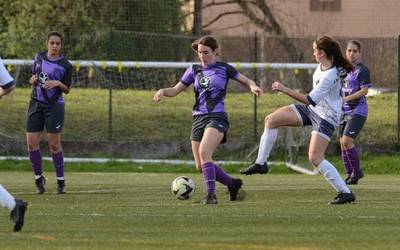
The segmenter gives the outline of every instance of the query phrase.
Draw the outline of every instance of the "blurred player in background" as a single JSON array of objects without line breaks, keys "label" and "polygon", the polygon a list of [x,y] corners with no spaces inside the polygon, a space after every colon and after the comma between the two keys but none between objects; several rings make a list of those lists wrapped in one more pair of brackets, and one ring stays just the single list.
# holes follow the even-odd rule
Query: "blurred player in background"
[{"label": "blurred player in background", "polygon": [[361,61],[361,42],[354,40],[348,42],[346,52],[346,57],[356,68],[346,76],[343,88],[342,87],[343,97],[343,107],[342,105],[343,114],[339,130],[342,160],[345,167],[346,175],[346,183],[351,185],[358,184],[358,180],[364,176],[360,167],[359,153],[354,143],[354,141],[366,122],[368,113],[368,105],[365,97],[368,93],[368,88],[372,87],[369,70]]},{"label": "blurred player in background", "polygon": [[[10,217],[15,224],[13,230],[19,232],[24,224],[24,220],[25,212],[27,208],[28,204],[24,201],[19,199],[15,199],[0,183],[0,202],[1,206],[8,208],[10,211]],[[13,79],[6,69],[0,57],[0,98],[5,95],[9,94],[14,88],[14,81]]]},{"label": "blurred player in background", "polygon": [[35,57],[32,69],[32,75],[29,81],[33,88],[27,115],[27,133],[26,133],[28,152],[35,178],[35,183],[39,194],[44,194],[46,179],[42,174],[42,158],[39,145],[44,128],[46,128],[49,147],[56,172],[57,182],[57,194],[65,194],[64,160],[63,151],[61,145],[61,134],[64,123],[64,102],[63,93],[68,94],[71,86],[72,70],[72,66],[66,58],[61,53],[63,42],[62,36],[59,32],[53,31],[47,35],[46,45],[47,51],[39,53]]},{"label": "blurred player in background", "polygon": [[313,88],[309,94],[305,95],[298,92],[285,86],[279,82],[272,83],[272,90],[282,92],[303,104],[298,104],[290,105],[280,108],[265,118],[265,127],[263,135],[261,136],[258,156],[254,164],[245,169],[241,170],[241,174],[250,175],[258,173],[262,174],[266,174],[268,170],[267,160],[278,135],[278,128],[284,126],[292,126],[296,127],[305,126],[313,126],[308,155],[309,160],[312,165],[318,168],[319,171],[338,193],[338,194],[329,204],[342,204],[355,201],[355,197],[342,179],[337,170],[330,162],[325,159],[325,152],[335,128],[339,126],[342,103],[341,86],[341,77],[348,72],[352,71],[354,67],[342,54],[339,44],[331,38],[327,36],[322,36],[313,42],[313,53],[315,60],[319,63],[313,75]]},{"label": "blurred player in background", "polygon": [[252,93],[258,96],[262,94],[261,89],[252,80],[241,74],[233,67],[226,63],[219,61],[218,48],[217,40],[210,36],[205,36],[192,43],[192,48],[197,54],[201,64],[195,64],[189,67],[184,74],[181,79],[174,87],[161,89],[156,92],[153,98],[154,101],[160,101],[163,96],[175,97],[193,83],[196,101],[192,111],[193,119],[191,139],[192,150],[197,169],[203,174],[205,185],[207,189],[207,195],[205,199],[205,204],[217,204],[217,198],[215,194],[215,180],[228,187],[231,202],[236,200],[239,189],[242,187],[242,180],[233,178],[227,174],[213,161],[212,156],[219,144],[226,142],[229,125],[228,115],[225,112],[224,101],[227,89],[227,85],[230,79],[234,79],[249,88]]}]

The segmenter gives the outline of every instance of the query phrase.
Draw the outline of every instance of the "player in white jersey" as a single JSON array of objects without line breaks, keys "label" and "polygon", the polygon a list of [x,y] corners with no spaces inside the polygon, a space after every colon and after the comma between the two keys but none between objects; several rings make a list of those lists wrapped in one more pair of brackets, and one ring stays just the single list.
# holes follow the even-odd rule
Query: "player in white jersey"
[{"label": "player in white jersey", "polygon": [[[25,212],[27,208],[27,204],[24,200],[15,199],[0,183],[0,205],[9,209],[10,211],[10,218],[15,222],[13,231],[20,231],[24,223],[24,218]],[[5,95],[10,93],[14,87],[14,81],[13,79],[6,69],[3,62],[0,57],[0,98]]]},{"label": "player in white jersey", "polygon": [[4,64],[0,57],[0,98],[5,95],[9,94],[14,88],[14,81],[10,74],[8,72],[4,65]]},{"label": "player in white jersey", "polygon": [[280,108],[265,118],[265,127],[264,132],[260,140],[260,145],[257,159],[254,164],[245,169],[241,170],[242,174],[249,175],[257,173],[266,174],[268,171],[267,159],[277,138],[278,132],[278,128],[284,126],[312,126],[313,129],[309,146],[308,158],[311,164],[316,167],[319,171],[338,193],[338,194],[329,204],[341,204],[355,202],[355,197],[341,177],[336,169],[330,162],[325,159],[325,152],[335,128],[339,126],[342,102],[341,89],[341,78],[345,76],[346,72],[350,72],[355,68],[342,54],[339,44],[330,37],[326,36],[321,36],[314,41],[313,46],[313,55],[319,64],[313,75],[313,89],[307,96],[285,86],[279,82],[272,83],[272,90],[282,92],[303,104],[298,104],[290,105]]}]

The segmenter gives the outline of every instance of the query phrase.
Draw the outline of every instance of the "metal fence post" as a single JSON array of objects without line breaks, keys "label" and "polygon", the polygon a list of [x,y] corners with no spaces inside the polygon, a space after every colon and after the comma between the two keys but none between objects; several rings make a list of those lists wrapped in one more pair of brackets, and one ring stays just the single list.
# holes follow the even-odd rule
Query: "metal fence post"
[{"label": "metal fence post", "polygon": [[[257,130],[257,122],[258,124],[257,117],[257,97],[255,94],[253,98],[254,102],[254,117],[253,121],[254,125],[254,130],[253,132],[254,140],[256,140],[258,139]],[[253,58],[254,62],[258,62],[258,35],[256,31],[254,34],[254,56]],[[258,71],[256,67],[254,70],[254,80],[257,84],[258,80]]]}]

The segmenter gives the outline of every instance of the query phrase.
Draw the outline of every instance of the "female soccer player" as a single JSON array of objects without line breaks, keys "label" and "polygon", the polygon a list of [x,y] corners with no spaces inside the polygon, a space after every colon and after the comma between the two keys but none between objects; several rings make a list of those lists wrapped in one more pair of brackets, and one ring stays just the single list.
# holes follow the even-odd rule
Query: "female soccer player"
[{"label": "female soccer player", "polygon": [[242,174],[250,175],[257,173],[264,174],[268,172],[267,159],[277,138],[278,128],[282,126],[313,126],[308,155],[309,160],[312,165],[317,167],[320,172],[339,194],[329,204],[342,204],[355,201],[355,197],[340,176],[337,170],[330,162],[325,159],[325,152],[335,127],[339,126],[342,102],[341,91],[340,67],[346,72],[352,71],[354,67],[341,53],[340,45],[330,37],[326,36],[322,36],[313,42],[313,55],[319,64],[313,75],[313,90],[307,95],[302,94],[285,86],[279,82],[272,83],[272,91],[279,91],[304,104],[299,104],[291,105],[280,108],[265,118],[265,129],[260,141],[260,145],[258,153],[258,157],[254,164],[245,169],[241,170]]},{"label": "female soccer player", "polygon": [[61,145],[61,134],[64,122],[64,104],[63,93],[68,94],[70,90],[72,70],[72,66],[66,58],[61,53],[61,49],[63,40],[61,34],[55,31],[51,31],[47,36],[46,44],[47,46],[47,51],[39,53],[35,56],[34,63],[32,69],[32,76],[29,82],[32,85],[33,89],[27,115],[27,131],[26,135],[27,139],[28,152],[36,180],[35,183],[39,194],[45,193],[45,184],[46,180],[42,173],[42,165],[41,154],[39,144],[44,127],[46,127],[49,149],[52,154],[53,162],[56,170],[57,182],[57,190],[58,194],[65,194],[64,161],[63,153]]},{"label": "female soccer player", "polygon": [[[10,212],[10,217],[15,224],[13,230],[19,232],[24,224],[24,217],[28,204],[24,201],[19,199],[15,199],[0,183],[0,202],[1,206],[8,208]],[[0,98],[5,95],[10,93],[14,87],[14,81],[13,79],[6,69],[0,57]]]},{"label": "female soccer player", "polygon": [[347,59],[355,66],[355,70],[349,73],[345,79],[345,83],[342,89],[343,95],[343,107],[342,105],[343,115],[341,121],[339,132],[340,136],[341,154],[343,163],[347,176],[345,180],[348,185],[358,184],[358,180],[363,177],[363,174],[360,167],[360,163],[358,151],[354,143],[354,140],[360,132],[367,118],[368,112],[368,105],[365,97],[368,93],[368,88],[372,86],[370,78],[370,74],[368,69],[361,61],[361,43],[355,40],[353,40],[347,43],[346,55]]},{"label": "female soccer player", "polygon": [[226,142],[226,138],[229,126],[228,115],[225,113],[224,102],[229,79],[234,79],[249,88],[251,92],[257,96],[261,95],[262,91],[252,80],[241,74],[233,67],[228,64],[218,60],[218,45],[216,39],[210,36],[205,36],[192,43],[192,48],[197,54],[201,63],[192,65],[186,71],[179,82],[173,87],[161,89],[156,92],[153,98],[154,101],[160,101],[163,96],[172,97],[176,96],[193,83],[196,100],[192,113],[193,119],[191,139],[192,151],[196,164],[196,168],[203,173],[204,180],[207,190],[207,194],[204,204],[217,204],[217,198],[215,194],[215,180],[227,186],[230,193],[230,200],[233,201],[237,199],[238,192],[242,185],[242,180],[233,178],[226,174],[218,165],[213,162],[212,155],[220,143]]}]

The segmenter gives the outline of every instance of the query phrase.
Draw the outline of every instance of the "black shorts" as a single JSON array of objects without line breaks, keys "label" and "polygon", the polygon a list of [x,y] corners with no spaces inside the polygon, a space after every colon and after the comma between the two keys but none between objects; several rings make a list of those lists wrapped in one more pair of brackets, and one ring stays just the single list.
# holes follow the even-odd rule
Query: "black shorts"
[{"label": "black shorts", "polygon": [[367,117],[359,115],[355,114],[357,115],[345,115],[342,117],[339,132],[339,137],[343,137],[343,135],[350,137],[354,139],[356,138],[362,129],[366,121]]},{"label": "black shorts", "polygon": [[200,142],[202,140],[204,132],[206,128],[211,127],[216,129],[224,134],[224,136],[221,142],[221,143],[225,143],[227,140],[227,134],[229,127],[229,122],[227,114],[223,112],[219,113],[214,113],[202,115],[193,116],[192,131],[191,136],[191,140]]},{"label": "black shorts", "polygon": [[64,122],[64,104],[48,104],[44,103],[31,99],[28,110],[27,117],[27,121],[26,132],[42,132],[45,126],[48,133],[61,133],[63,128]]}]

